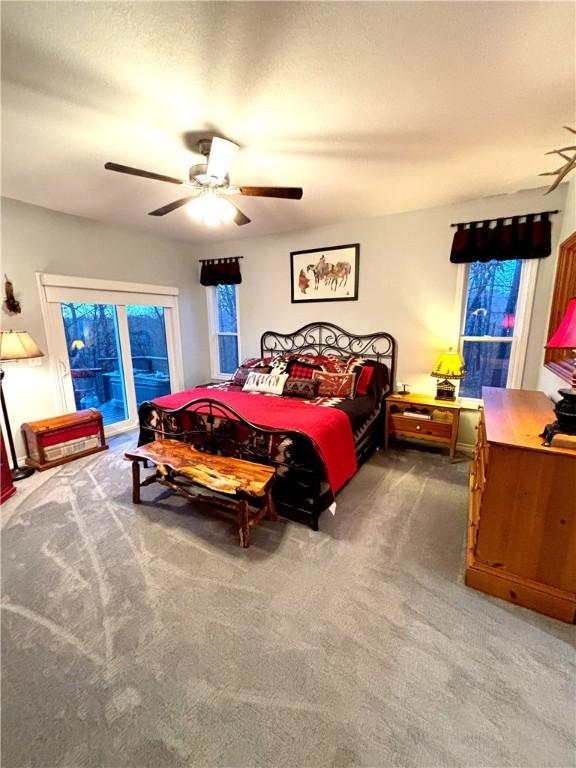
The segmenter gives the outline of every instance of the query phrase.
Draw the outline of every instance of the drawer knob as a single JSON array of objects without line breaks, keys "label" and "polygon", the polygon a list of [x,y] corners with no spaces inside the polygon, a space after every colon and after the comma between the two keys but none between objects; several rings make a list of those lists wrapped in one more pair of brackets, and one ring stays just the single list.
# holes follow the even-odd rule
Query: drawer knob
[{"label": "drawer knob", "polygon": [[416,430],[419,430],[417,431],[421,430],[421,426],[420,425],[416,425]]}]

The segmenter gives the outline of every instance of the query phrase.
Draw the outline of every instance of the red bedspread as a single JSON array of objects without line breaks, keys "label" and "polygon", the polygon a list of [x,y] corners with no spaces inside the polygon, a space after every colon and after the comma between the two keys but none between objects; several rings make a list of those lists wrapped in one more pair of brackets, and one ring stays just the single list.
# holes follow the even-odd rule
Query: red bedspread
[{"label": "red bedspread", "polygon": [[293,399],[241,392],[219,391],[209,388],[197,387],[173,394],[157,398],[152,402],[167,408],[178,408],[192,400],[206,397],[223,402],[235,409],[241,416],[255,424],[266,427],[301,431],[313,440],[326,467],[327,475],[332,491],[336,493],[356,472],[357,466],[352,428],[348,416],[343,412],[336,409],[306,403]]}]

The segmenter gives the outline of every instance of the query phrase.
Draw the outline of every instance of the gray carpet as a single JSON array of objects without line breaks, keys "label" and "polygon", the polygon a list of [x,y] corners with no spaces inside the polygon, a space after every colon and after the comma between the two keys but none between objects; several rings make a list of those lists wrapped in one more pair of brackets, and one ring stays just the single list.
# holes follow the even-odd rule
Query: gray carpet
[{"label": "gray carpet", "polygon": [[465,588],[462,581],[467,506],[467,462],[450,465],[446,456],[415,449],[396,450],[374,456],[339,496],[336,516],[323,515],[320,533],[284,520],[257,527],[250,550],[241,550],[226,514],[196,509],[156,486],[142,490],[145,504],[135,508],[130,501],[130,465],[119,460],[127,437],[112,442],[112,450],[33,477],[3,508],[3,721],[2,765],[6,768],[92,767],[263,766],[276,768],[308,766],[574,766],[575,665],[573,628]]}]

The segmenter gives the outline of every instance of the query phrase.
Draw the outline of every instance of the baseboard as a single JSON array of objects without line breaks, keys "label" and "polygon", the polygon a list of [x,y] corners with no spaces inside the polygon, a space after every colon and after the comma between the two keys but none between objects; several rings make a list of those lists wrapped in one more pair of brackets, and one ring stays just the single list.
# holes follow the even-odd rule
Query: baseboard
[{"label": "baseboard", "polygon": [[456,449],[461,452],[467,454],[471,456],[473,455],[475,446],[472,444],[470,444],[458,442],[456,446]]},{"label": "baseboard", "polygon": [[571,624],[576,622],[576,595],[565,591],[506,572],[499,571],[476,562],[468,564],[465,573],[465,584],[477,590]]}]

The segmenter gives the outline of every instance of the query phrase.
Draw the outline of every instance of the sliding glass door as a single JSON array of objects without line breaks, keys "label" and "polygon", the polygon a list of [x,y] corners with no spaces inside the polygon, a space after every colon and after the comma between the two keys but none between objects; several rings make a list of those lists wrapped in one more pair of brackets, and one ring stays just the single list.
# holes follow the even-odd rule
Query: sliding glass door
[{"label": "sliding glass door", "polygon": [[127,421],[128,417],[128,406],[125,379],[122,360],[117,307],[111,304],[90,304],[69,302],[60,304],[61,309],[75,409],[95,408],[101,412],[105,426]]},{"label": "sliding glass door", "polygon": [[166,336],[164,307],[154,306],[129,305],[126,307],[136,401],[138,407],[142,402],[170,393],[170,368]]},{"label": "sliding glass door", "polygon": [[[85,281],[78,278],[82,285],[45,287],[48,344],[62,410],[68,412],[94,408],[101,412],[107,434],[113,434],[137,425],[137,408],[141,403],[182,388],[176,300],[171,296],[144,294],[140,291],[108,290],[99,286],[106,281],[99,281],[95,290],[86,290]],[[132,284],[121,284],[124,289]]]}]

